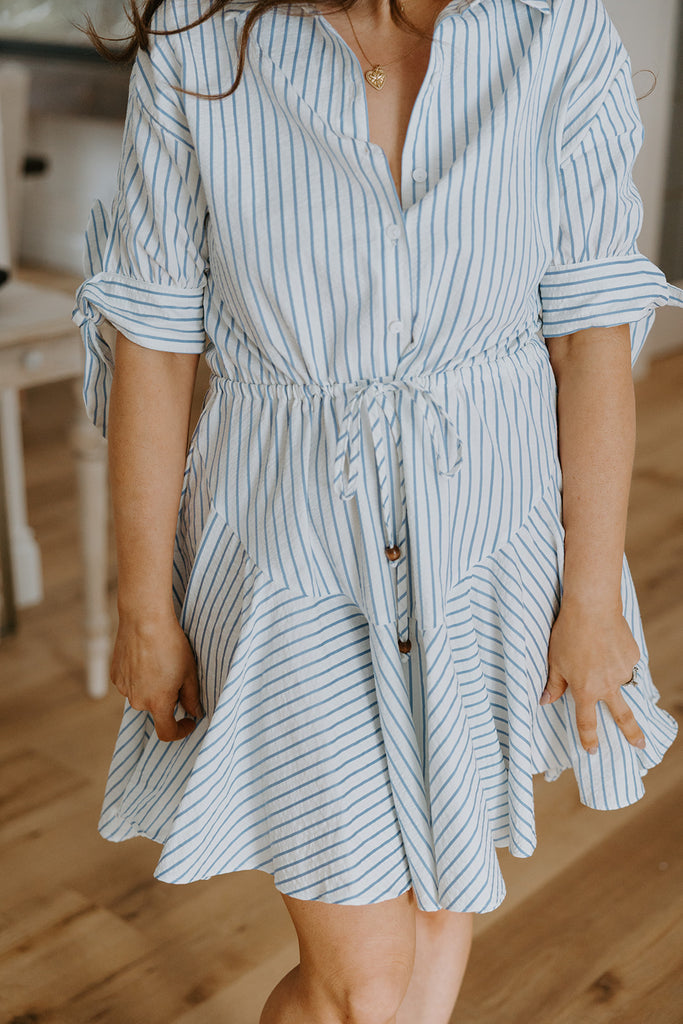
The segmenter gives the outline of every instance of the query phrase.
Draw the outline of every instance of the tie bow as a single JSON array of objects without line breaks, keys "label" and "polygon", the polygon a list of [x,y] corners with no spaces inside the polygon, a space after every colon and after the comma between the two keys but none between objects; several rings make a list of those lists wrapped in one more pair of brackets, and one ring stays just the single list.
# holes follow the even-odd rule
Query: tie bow
[{"label": "tie bow", "polygon": [[405,455],[406,434],[422,446],[423,457],[428,460],[430,450],[434,453],[438,474],[451,476],[456,472],[462,456],[462,443],[457,433],[455,425],[428,387],[417,378],[406,380],[395,378],[377,378],[359,386],[347,404],[341,425],[335,456],[334,485],[341,498],[348,501],[356,491],[362,464],[362,440],[363,434],[362,411],[365,409],[375,452],[374,458],[379,472],[380,487],[387,477],[380,472],[388,454],[386,447],[387,437],[392,438],[399,455]]}]

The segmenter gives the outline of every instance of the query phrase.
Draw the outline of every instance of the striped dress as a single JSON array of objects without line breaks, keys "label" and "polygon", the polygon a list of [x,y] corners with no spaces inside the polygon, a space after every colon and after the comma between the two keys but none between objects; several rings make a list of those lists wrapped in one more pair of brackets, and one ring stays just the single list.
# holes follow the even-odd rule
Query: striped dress
[{"label": "striped dress", "polygon": [[[186,32],[155,36],[132,70],[117,193],[110,211],[96,203],[86,233],[87,271],[73,310],[85,344],[84,400],[91,419],[105,436],[117,330],[146,348],[205,354],[212,377],[187,456],[177,524],[173,583],[176,612],[196,656],[205,716],[187,739],[158,741],[150,713],[124,706],[98,825],[102,837],[116,842],[143,835],[162,845],[154,877],[175,884],[251,868],[267,872],[283,894],[341,904],[371,904],[413,889],[421,909],[490,912],[507,894],[495,848],[528,858],[536,847],[533,781],[573,770],[581,803],[599,809],[623,808],[644,796],[643,775],[662,760],[678,730],[651,678],[636,594],[625,556],[621,581],[622,611],[640,648],[639,685],[621,690],[647,740],[644,751],[629,744],[602,701],[596,707],[600,751],[591,757],[580,743],[571,691],[542,707],[550,630],[560,607],[563,566],[562,481],[558,451],[556,385],[544,338],[628,321],[635,362],[660,305],[683,306],[683,293],[636,247],[644,209],[631,172],[643,139],[630,58],[601,0],[454,0],[438,14],[427,72],[407,127],[399,195],[383,150],[371,142],[363,68],[349,46],[315,7],[291,4],[258,18],[249,42],[244,78],[231,97],[210,100],[177,92],[222,93],[234,82],[240,33],[251,4],[234,0],[222,13]],[[153,23],[157,29],[185,26],[207,7],[203,0],[165,0]]]}]

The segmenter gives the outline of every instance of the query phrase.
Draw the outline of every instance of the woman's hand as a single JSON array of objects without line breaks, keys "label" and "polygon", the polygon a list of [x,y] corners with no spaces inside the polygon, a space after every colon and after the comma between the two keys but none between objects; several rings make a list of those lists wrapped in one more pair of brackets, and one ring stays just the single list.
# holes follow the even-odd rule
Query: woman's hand
[{"label": "woman's hand", "polygon": [[636,428],[634,383],[632,374],[630,324],[603,327],[589,327],[561,337],[547,339],[549,356],[558,387],[557,398],[560,461],[562,470],[562,516],[564,535],[561,608],[550,635],[547,690],[551,701],[561,696],[569,685],[575,702],[577,724],[582,746],[591,753],[598,750],[596,702],[604,701],[628,742],[645,747],[644,737],[621,690],[640,658],[640,650],[622,613],[621,591],[624,569],[624,547]]},{"label": "woman's hand", "polygon": [[146,348],[118,332],[116,340],[116,354],[109,409],[108,460],[116,541],[118,630],[111,666],[111,681],[136,710],[148,710],[152,713],[158,738],[167,742],[188,736],[195,724],[189,717],[177,723],[173,712],[178,699],[187,713],[199,716],[199,692],[193,652],[176,616],[172,598],[174,547],[186,460],[191,406],[199,355]]},{"label": "woman's hand", "polygon": [[187,714],[199,718],[205,715],[200,700],[195,658],[187,637],[174,615],[161,619],[130,618],[120,616],[111,665],[111,682],[128,700],[135,710],[147,710],[152,714],[157,735],[163,741],[180,740],[194,731],[195,723],[190,716],[177,722],[173,714],[178,699]]},{"label": "woman's hand", "polygon": [[541,703],[552,702],[562,695],[569,685],[576,705],[576,719],[582,745],[590,754],[598,751],[596,704],[601,700],[606,703],[615,721],[629,742],[643,749],[645,740],[632,711],[621,692],[621,687],[631,676],[633,668],[640,658],[640,650],[624,617],[618,609],[602,610],[576,602],[564,601],[550,635],[548,659],[549,669],[548,680]]}]

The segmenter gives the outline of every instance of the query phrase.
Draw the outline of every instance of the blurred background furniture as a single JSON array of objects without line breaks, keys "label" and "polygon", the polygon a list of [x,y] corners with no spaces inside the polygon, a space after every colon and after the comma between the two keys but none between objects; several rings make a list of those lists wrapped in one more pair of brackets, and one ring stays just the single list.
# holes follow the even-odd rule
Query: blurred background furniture
[{"label": "blurred background furniture", "polygon": [[71,436],[79,480],[80,528],[84,569],[86,686],[91,697],[102,697],[108,690],[110,634],[107,594],[107,542],[108,504],[106,444],[86,416],[82,396],[83,354],[81,337],[71,320],[73,299],[64,293],[15,279],[21,212],[21,176],[26,156],[26,132],[30,81],[28,71],[17,63],[0,64],[0,164],[3,169],[4,188],[0,195],[0,219],[9,255],[9,278],[0,287],[0,539],[2,566],[2,617],[0,631],[5,634],[16,629],[17,609],[43,600],[41,554],[27,519],[19,391],[25,387],[74,378],[74,419]]}]

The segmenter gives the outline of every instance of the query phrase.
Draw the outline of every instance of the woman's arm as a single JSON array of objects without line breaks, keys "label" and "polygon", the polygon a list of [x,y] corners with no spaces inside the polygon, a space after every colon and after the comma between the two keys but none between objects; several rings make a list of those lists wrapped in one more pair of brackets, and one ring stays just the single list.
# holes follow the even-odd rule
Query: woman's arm
[{"label": "woman's arm", "polygon": [[641,652],[622,614],[621,581],[629,494],[635,447],[635,409],[629,324],[612,327],[587,328],[570,335],[545,339],[558,387],[559,452],[563,479],[563,520],[565,539],[562,605],[550,638],[548,691],[553,701],[570,685],[577,704],[577,724],[585,750],[597,745],[595,702],[603,699],[629,741],[635,744],[643,735],[619,688],[628,678]]},{"label": "woman's arm", "polygon": [[172,597],[172,562],[178,511],[186,457],[190,411],[199,355],[152,350],[134,343],[118,332],[109,419],[109,469],[117,550],[119,627],[112,662],[112,681],[135,708],[151,710],[160,740],[180,739],[195,727],[190,719],[177,723],[172,712],[179,697],[187,713],[201,715],[194,658],[189,643],[176,618]]},{"label": "woman's arm", "polygon": [[620,592],[628,503],[635,447],[636,422],[629,325],[614,327],[592,328],[559,338],[549,338],[546,342],[558,387],[559,447],[563,481],[563,523],[565,530],[565,551],[563,599],[598,608],[622,610]]}]

